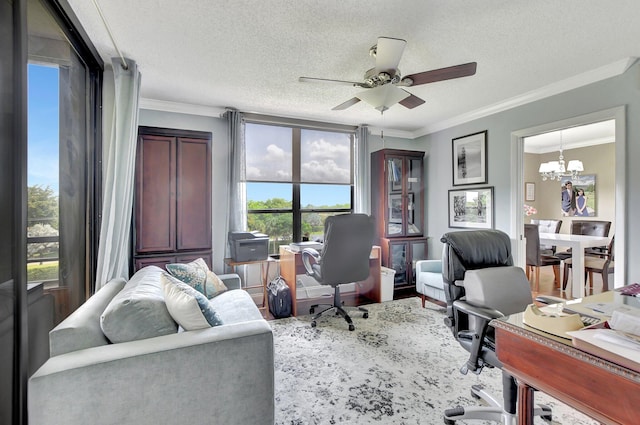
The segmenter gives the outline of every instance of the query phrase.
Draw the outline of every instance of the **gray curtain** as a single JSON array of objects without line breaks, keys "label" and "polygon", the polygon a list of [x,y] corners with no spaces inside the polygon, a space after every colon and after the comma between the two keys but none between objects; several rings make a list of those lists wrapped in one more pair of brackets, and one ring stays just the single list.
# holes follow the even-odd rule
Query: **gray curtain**
[{"label": "gray curtain", "polygon": [[[228,136],[230,153],[228,170],[229,170],[228,180],[230,185],[229,194],[229,200],[228,204],[225,237],[229,231],[239,231],[246,230],[247,226],[247,220],[245,178],[245,152],[244,129],[244,122],[243,113],[230,109],[225,112],[228,125]],[[225,257],[230,257],[229,246],[227,245],[227,251]]]},{"label": "gray curtain", "polygon": [[103,147],[103,202],[95,288],[96,292],[111,279],[119,277],[127,279],[129,275],[130,237],[132,207],[133,203],[139,96],[141,76],[135,61],[126,58],[127,70],[122,67],[120,58],[112,58],[114,78],[114,96],[111,126],[106,129]]},{"label": "gray curtain", "polygon": [[370,214],[371,209],[370,204],[370,176],[369,143],[369,130],[367,125],[362,125],[357,128],[354,153],[354,184],[355,188],[354,199],[354,212]]}]

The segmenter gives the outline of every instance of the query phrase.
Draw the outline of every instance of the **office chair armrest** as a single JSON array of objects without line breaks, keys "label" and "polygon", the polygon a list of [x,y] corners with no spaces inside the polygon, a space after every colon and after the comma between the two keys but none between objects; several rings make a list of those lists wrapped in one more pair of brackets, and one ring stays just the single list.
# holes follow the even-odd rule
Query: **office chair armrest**
[{"label": "office chair armrest", "polygon": [[484,320],[488,322],[494,319],[499,318],[505,316],[499,311],[494,309],[483,307],[476,306],[469,303],[463,300],[456,300],[453,304],[455,309],[462,312]]},{"label": "office chair armrest", "polygon": [[319,253],[316,249],[312,248],[306,248],[301,251],[303,265],[304,265],[307,275],[314,277],[316,274],[313,269],[312,264],[319,264],[321,261],[321,257]]},{"label": "office chair armrest", "polygon": [[471,335],[471,347],[469,348],[470,356],[466,363],[461,367],[460,372],[465,375],[469,370],[476,374],[480,374],[485,364],[482,354],[486,335],[488,330],[490,321],[504,316],[500,311],[494,309],[476,306],[469,303],[463,300],[456,300],[453,304],[456,323],[460,323],[457,316],[460,312],[476,318],[474,329],[470,329],[461,331],[457,329],[458,333]]}]

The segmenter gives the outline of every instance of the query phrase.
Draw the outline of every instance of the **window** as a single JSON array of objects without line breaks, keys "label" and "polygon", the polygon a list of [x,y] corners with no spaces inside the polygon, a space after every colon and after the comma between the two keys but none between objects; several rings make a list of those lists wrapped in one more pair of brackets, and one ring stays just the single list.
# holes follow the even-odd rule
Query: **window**
[{"label": "window", "polygon": [[47,66],[36,64],[28,64],[28,154],[27,227],[27,281],[34,282],[57,283],[59,272],[59,139],[59,71],[58,66]]},{"label": "window", "polygon": [[354,136],[352,132],[322,130],[299,127],[271,125],[249,122],[245,126],[246,160],[247,221],[249,230],[268,234],[270,238],[270,253],[277,253],[280,246],[294,241],[315,240],[323,237],[325,218],[332,215],[352,212],[353,196],[353,146]]},{"label": "window", "polygon": [[45,292],[52,294],[55,300],[56,323],[60,321],[82,304],[91,291],[91,284],[95,279],[95,256],[98,234],[96,229],[100,175],[99,159],[101,155],[99,114],[101,97],[102,64],[92,50],[80,36],[82,32],[70,26],[68,17],[64,16],[54,0],[29,0],[27,19],[28,35],[28,117],[27,207],[27,283],[42,283]]}]

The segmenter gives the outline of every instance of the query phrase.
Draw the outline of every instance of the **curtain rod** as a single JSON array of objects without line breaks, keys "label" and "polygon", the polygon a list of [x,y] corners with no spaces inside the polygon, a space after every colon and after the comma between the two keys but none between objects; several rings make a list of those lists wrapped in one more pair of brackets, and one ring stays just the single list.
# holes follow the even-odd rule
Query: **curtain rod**
[{"label": "curtain rod", "polygon": [[94,5],[96,8],[102,20],[110,38],[112,43],[116,50],[121,60],[121,65],[124,70],[128,70],[129,67],[125,59],[117,45],[110,28],[102,12],[102,11],[97,2],[97,0],[93,0]]}]

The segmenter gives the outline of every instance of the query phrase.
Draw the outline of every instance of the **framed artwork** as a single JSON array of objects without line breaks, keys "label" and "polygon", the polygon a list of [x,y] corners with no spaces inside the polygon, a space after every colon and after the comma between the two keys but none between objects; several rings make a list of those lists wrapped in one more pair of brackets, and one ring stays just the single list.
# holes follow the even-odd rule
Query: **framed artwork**
[{"label": "framed artwork", "polygon": [[525,185],[525,201],[535,201],[535,183],[531,182],[526,182]]},{"label": "framed artwork", "polygon": [[493,187],[476,188],[458,189],[449,190],[449,228],[458,228],[491,229],[494,225],[494,216]]},{"label": "framed artwork", "polygon": [[402,194],[389,194],[389,210],[388,214],[390,223],[402,223]]},{"label": "framed artwork", "polygon": [[[564,216],[589,217],[593,217],[597,216],[596,203],[596,174],[585,174],[574,178],[570,176],[561,178],[560,181],[561,199],[561,214]],[[567,191],[567,183],[571,183],[571,191]]]},{"label": "framed artwork", "polygon": [[485,184],[488,182],[487,175],[487,130],[480,132],[457,138],[452,140],[452,156],[453,186],[476,184]]}]

